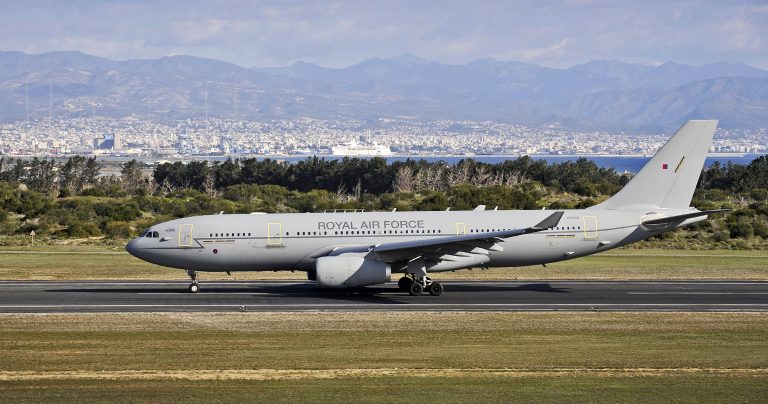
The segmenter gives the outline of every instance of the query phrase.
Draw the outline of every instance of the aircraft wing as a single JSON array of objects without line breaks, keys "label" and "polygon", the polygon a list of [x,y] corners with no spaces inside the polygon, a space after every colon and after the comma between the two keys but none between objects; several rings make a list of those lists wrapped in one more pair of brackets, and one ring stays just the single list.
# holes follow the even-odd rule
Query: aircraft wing
[{"label": "aircraft wing", "polygon": [[557,211],[535,225],[526,228],[450,236],[438,236],[424,239],[377,244],[370,246],[341,247],[330,251],[327,255],[339,255],[347,253],[355,253],[370,252],[375,253],[379,260],[390,262],[407,260],[421,256],[429,256],[442,259],[455,260],[478,254],[487,256],[490,251],[501,251],[502,247],[496,245],[507,238],[534,233],[556,227],[565,212]]}]

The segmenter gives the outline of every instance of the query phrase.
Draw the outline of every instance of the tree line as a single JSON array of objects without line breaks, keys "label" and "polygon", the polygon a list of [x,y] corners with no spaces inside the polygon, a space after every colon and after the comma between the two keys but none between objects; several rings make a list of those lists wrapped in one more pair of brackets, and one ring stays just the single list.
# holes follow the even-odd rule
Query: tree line
[{"label": "tree line", "polygon": [[[410,160],[388,163],[383,158],[329,160],[313,157],[294,163],[271,160],[243,159],[218,162],[197,161],[160,164],[153,169],[135,160],[124,163],[119,175],[104,176],[96,159],[77,156],[63,162],[34,158],[29,160],[0,158],[0,235],[26,234],[31,231],[58,237],[112,236],[127,237],[143,226],[175,217],[223,212],[302,212],[334,209],[415,210],[471,209],[480,204],[501,209],[579,208],[590,206],[612,195],[630,179],[629,175],[602,168],[587,159],[553,164],[525,157],[492,164],[466,159],[456,164]],[[702,172],[693,204],[701,208],[729,206],[738,210],[724,219],[719,219],[708,229],[704,223],[693,228],[710,239],[768,237],[768,207],[768,158],[763,155],[747,165],[713,165]]]}]

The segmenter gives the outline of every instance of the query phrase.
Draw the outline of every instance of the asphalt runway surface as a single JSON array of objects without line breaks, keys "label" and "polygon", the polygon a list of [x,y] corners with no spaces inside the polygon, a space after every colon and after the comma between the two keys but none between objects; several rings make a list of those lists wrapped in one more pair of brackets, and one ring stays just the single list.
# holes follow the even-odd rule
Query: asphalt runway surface
[{"label": "asphalt runway surface", "polygon": [[395,283],[352,290],[324,290],[307,281],[223,281],[201,282],[201,291],[195,295],[187,291],[188,282],[176,281],[2,281],[0,285],[0,313],[105,312],[189,312],[232,311],[768,311],[768,282],[730,281],[444,281],[445,293],[438,297],[428,295],[412,296],[398,290]]}]

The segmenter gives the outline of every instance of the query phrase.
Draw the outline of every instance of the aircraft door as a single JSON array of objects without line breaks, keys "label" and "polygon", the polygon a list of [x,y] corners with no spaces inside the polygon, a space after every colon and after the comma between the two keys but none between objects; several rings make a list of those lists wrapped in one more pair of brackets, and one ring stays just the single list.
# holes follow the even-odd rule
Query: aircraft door
[{"label": "aircraft door", "polygon": [[274,223],[268,223],[268,227],[267,231],[268,237],[268,246],[277,246],[282,245],[282,224],[273,222]]},{"label": "aircraft door", "polygon": [[193,224],[184,224],[180,225],[178,241],[178,247],[188,247],[192,246],[193,237],[192,234]]},{"label": "aircraft door", "polygon": [[465,223],[456,222],[456,234],[457,236],[466,234],[466,227]]},{"label": "aircraft door", "polygon": [[594,240],[598,238],[598,231],[597,216],[582,216],[583,223],[584,237],[585,240]]}]

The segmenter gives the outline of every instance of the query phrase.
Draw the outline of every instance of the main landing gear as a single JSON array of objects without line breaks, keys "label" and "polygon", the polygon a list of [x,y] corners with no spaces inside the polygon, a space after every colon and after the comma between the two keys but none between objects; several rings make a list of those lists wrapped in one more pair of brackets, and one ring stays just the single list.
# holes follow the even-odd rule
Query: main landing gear
[{"label": "main landing gear", "polygon": [[425,260],[421,257],[408,261],[405,272],[407,273],[399,280],[398,285],[401,290],[408,291],[410,295],[415,296],[421,295],[422,293],[427,292],[433,296],[438,296],[442,295],[444,290],[441,283],[433,281],[427,276],[427,272]]},{"label": "main landing gear", "polygon": [[402,277],[398,282],[399,289],[403,291],[408,291],[410,295],[415,296],[421,295],[422,293],[427,292],[433,296],[438,296],[442,295],[444,290],[443,285],[439,282],[433,281],[428,277],[425,276],[417,278],[414,274],[408,274]]},{"label": "main landing gear", "polygon": [[196,271],[190,270],[186,272],[191,279],[191,283],[189,286],[189,292],[194,293],[200,292],[199,291],[199,286]]}]

